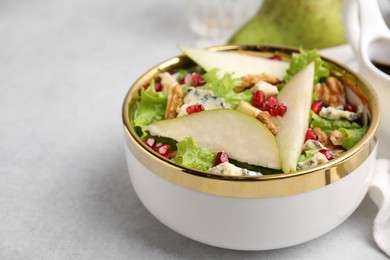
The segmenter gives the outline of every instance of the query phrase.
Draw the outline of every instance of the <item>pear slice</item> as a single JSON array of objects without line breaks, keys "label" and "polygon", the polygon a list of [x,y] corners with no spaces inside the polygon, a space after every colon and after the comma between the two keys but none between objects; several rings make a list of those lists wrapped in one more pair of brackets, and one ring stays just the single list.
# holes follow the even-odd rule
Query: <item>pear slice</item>
[{"label": "pear slice", "polygon": [[212,152],[216,152],[225,151],[230,158],[243,162],[275,169],[280,169],[280,159],[278,146],[275,138],[269,130],[259,121],[253,117],[235,110],[223,109],[218,109],[214,110],[209,110],[196,113],[173,119],[163,120],[151,124],[145,128],[153,135],[167,137],[180,141],[189,136],[195,139],[198,144]]},{"label": "pear slice", "polygon": [[280,92],[278,96],[279,102],[287,105],[287,110],[278,126],[278,133],[276,137],[279,146],[283,172],[292,172],[296,170],[297,162],[302,150],[305,136],[309,123],[309,118],[314,81],[314,61],[296,74],[284,87]]},{"label": "pear slice", "polygon": [[179,46],[180,50],[194,61],[205,70],[208,71],[214,68],[220,69],[221,76],[227,72],[234,73],[234,76],[238,78],[250,74],[254,74],[267,73],[281,79],[284,77],[289,66],[289,63],[284,61],[278,61],[265,58],[247,55],[231,52],[219,52],[202,49],[192,48]]}]

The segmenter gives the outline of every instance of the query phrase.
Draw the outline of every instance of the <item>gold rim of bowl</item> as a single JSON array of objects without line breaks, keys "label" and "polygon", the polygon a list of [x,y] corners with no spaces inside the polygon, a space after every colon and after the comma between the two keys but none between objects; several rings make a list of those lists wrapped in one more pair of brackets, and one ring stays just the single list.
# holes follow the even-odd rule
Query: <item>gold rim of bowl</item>
[{"label": "gold rim of bowl", "polygon": [[[359,87],[355,91],[367,106],[370,113],[370,125],[364,137],[354,147],[337,158],[323,164],[291,173],[286,173],[258,176],[229,176],[200,171],[181,166],[161,156],[146,146],[138,136],[130,123],[129,116],[129,107],[133,97],[137,93],[139,88],[157,76],[160,71],[168,71],[174,68],[185,67],[195,64],[188,57],[181,55],[169,59],[152,68],[139,78],[130,88],[123,103],[122,114],[127,146],[134,156],[141,164],[154,173],[170,182],[192,190],[222,196],[245,198],[270,198],[298,194],[321,188],[331,184],[349,175],[365,161],[374,149],[377,142],[376,134],[380,123],[380,111],[378,98],[372,87],[361,77],[345,66],[322,56],[325,61],[333,65],[337,71],[353,79]],[[277,46],[235,45],[228,45],[209,48],[214,51],[231,51],[263,56],[271,55],[276,52],[289,55],[300,50],[292,48]]]}]

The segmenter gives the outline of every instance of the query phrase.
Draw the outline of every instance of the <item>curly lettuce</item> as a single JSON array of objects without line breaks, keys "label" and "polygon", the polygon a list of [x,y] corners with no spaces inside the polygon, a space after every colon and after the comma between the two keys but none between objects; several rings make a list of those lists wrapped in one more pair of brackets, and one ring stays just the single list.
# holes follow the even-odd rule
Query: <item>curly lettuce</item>
[{"label": "curly lettuce", "polygon": [[163,92],[156,92],[154,86],[155,83],[153,79],[147,89],[141,88],[141,99],[137,103],[137,112],[133,121],[134,127],[139,127],[141,132],[141,138],[145,137],[147,134],[144,128],[146,126],[153,122],[164,119],[165,112],[167,100],[167,94]]},{"label": "curly lettuce", "polygon": [[314,61],[315,65],[314,84],[318,83],[321,78],[328,77],[330,74],[329,68],[325,67],[324,63],[316,49],[308,50],[310,51],[305,51],[301,49],[299,54],[293,57],[290,63],[290,67],[289,67],[283,80],[283,84],[286,84],[290,80],[301,70],[309,64]]},{"label": "curly lettuce", "polygon": [[177,148],[177,152],[175,158],[174,156],[173,161],[184,166],[195,169],[199,170],[206,171],[213,167],[216,159],[216,155],[212,153],[205,148],[198,146],[195,141],[192,137],[187,137],[176,144]]},{"label": "curly lettuce", "polygon": [[357,129],[362,127],[362,126],[355,122],[351,122],[345,119],[332,120],[321,117],[313,112],[311,111],[310,113],[311,117],[310,128],[318,127],[322,129],[328,136],[332,130],[339,130],[340,128],[351,129]]},{"label": "curly lettuce", "polygon": [[367,130],[367,126],[362,126],[355,122],[351,122],[347,120],[343,119],[335,120],[330,120],[319,116],[311,111],[311,115],[310,128],[318,127],[322,129],[328,136],[331,131],[338,130],[345,136],[342,142],[343,149],[349,150],[363,137]]},{"label": "curly lettuce", "polygon": [[235,109],[241,101],[245,101],[249,102],[252,97],[251,90],[246,90],[237,94],[233,89],[241,84],[241,79],[233,77],[233,73],[225,73],[223,77],[221,78],[218,77],[218,69],[213,69],[206,73],[202,77],[208,82],[201,88],[207,90],[211,90],[216,95],[224,98],[225,102],[230,106],[228,107]]},{"label": "curly lettuce", "polygon": [[321,150],[319,149],[315,149],[311,150],[307,150],[303,152],[300,156],[298,160],[298,162],[302,162],[313,157]]},{"label": "curly lettuce", "polygon": [[367,126],[363,126],[363,127],[355,129],[350,129],[340,128],[339,131],[343,133],[345,136],[345,137],[342,142],[342,146],[347,150],[351,149],[355,144],[359,142],[366,132],[367,130]]}]

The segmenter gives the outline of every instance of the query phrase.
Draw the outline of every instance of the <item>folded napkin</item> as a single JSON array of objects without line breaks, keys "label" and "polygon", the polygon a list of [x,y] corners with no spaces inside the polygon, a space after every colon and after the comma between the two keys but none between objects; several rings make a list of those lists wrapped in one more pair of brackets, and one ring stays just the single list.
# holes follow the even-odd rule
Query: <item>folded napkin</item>
[{"label": "folded napkin", "polygon": [[379,210],[373,224],[373,235],[374,239],[381,250],[382,249],[390,258],[390,170],[390,160],[384,159],[378,159],[375,168],[375,172],[369,192],[369,196],[374,202],[377,206]]}]

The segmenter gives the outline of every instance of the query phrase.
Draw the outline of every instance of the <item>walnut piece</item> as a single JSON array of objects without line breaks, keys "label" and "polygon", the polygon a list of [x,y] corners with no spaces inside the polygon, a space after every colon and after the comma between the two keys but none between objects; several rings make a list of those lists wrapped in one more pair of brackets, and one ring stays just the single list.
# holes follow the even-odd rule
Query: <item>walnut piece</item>
[{"label": "walnut piece", "polygon": [[326,79],[326,83],[318,83],[314,86],[314,90],[318,97],[324,104],[326,106],[330,106],[334,107],[341,106],[345,106],[346,103],[345,90],[344,86],[337,78],[333,77],[329,77]]},{"label": "walnut piece", "polygon": [[277,129],[274,124],[273,125],[272,119],[269,113],[265,111],[261,111],[257,114],[256,118],[264,124],[271,132],[275,137],[277,134]]},{"label": "walnut piece", "polygon": [[160,73],[160,82],[163,88],[163,91],[167,93],[169,93],[170,89],[173,87],[174,87],[179,84],[177,80],[174,78],[173,78],[171,74],[167,72],[162,72],[164,73]]},{"label": "walnut piece", "polygon": [[175,118],[178,114],[177,110],[183,103],[184,92],[181,86],[176,79],[172,77],[173,76],[166,72],[162,72],[164,73],[160,73],[161,84],[163,87],[163,91],[167,93],[167,104],[164,118],[167,119]]},{"label": "walnut piece", "polygon": [[176,117],[178,113],[177,111],[179,107],[183,104],[183,99],[184,93],[182,88],[180,84],[178,84],[173,87],[170,87],[168,94],[167,103],[165,114],[165,119],[169,119],[174,118]]},{"label": "walnut piece", "polygon": [[342,145],[342,143],[345,137],[346,137],[341,131],[337,130],[334,130],[330,132],[329,138],[331,142],[335,145]]},{"label": "walnut piece", "polygon": [[333,144],[330,140],[328,136],[322,129],[318,127],[314,127],[313,130],[316,134],[318,138],[318,141],[322,143],[324,146],[330,150],[332,150],[334,149],[334,145]]},{"label": "walnut piece", "polygon": [[345,106],[346,104],[345,90],[344,86],[337,78],[333,77],[328,77],[326,81],[329,88],[329,89],[331,96],[329,102],[330,100],[330,105],[333,107],[341,106]]},{"label": "walnut piece", "polygon": [[269,74],[265,73],[260,73],[262,74],[249,74],[245,76],[241,77],[242,83],[241,81],[241,85],[234,88],[235,93],[239,93],[254,86],[256,83],[262,80],[263,81],[273,84],[277,83],[278,79],[275,77]]},{"label": "walnut piece", "polygon": [[336,139],[343,138],[340,134],[342,134],[342,133],[336,130],[331,132],[329,136],[323,131],[318,127],[314,127],[313,129],[316,134],[318,138],[318,141],[322,143],[325,147],[333,152],[333,153],[340,154],[345,151],[342,148],[340,141],[341,140],[336,141]]}]

